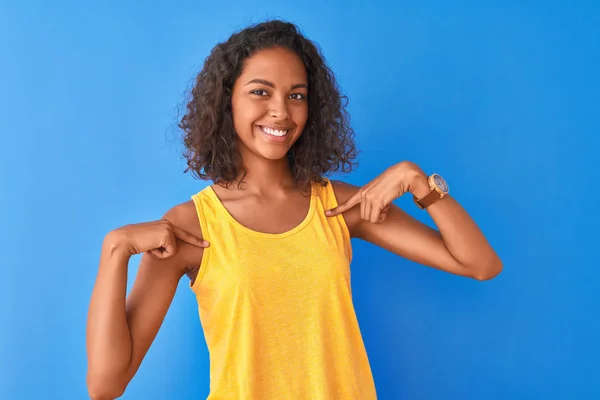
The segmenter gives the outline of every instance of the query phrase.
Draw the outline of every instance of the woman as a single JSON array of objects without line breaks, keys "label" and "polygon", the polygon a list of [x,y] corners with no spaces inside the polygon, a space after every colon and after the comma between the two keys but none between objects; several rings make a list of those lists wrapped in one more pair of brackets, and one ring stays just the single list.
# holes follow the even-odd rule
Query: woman
[{"label": "woman", "polygon": [[[188,170],[213,184],[193,195],[191,199],[168,210],[161,220],[124,226],[108,233],[104,239],[97,279],[90,304],[87,333],[89,393],[93,399],[114,399],[123,393],[157,334],[180,279],[186,274],[198,301],[199,312],[211,358],[209,399],[376,399],[376,391],[352,302],[349,265],[352,257],[350,237],[361,238],[413,261],[452,273],[481,280],[493,278],[502,269],[500,260],[470,217],[448,193],[446,184],[438,174],[429,176],[413,163],[402,160],[361,188],[323,177],[336,170],[350,171],[356,154],[352,133],[335,79],[314,44],[302,36],[294,25],[280,21],[270,21],[244,29],[215,47],[198,76],[180,126],[184,132]],[[428,211],[440,231],[427,227],[391,203],[405,192],[413,196],[416,205]],[[132,291],[126,298],[126,276],[129,257],[144,252]]]}]

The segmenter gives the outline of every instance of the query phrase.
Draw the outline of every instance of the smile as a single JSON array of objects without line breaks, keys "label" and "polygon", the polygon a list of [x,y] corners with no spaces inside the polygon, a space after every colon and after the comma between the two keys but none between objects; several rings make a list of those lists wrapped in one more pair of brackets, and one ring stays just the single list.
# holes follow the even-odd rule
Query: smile
[{"label": "smile", "polygon": [[264,126],[259,126],[259,127],[262,131],[268,135],[276,137],[284,137],[289,131],[289,129],[282,130],[278,129],[276,129]]}]

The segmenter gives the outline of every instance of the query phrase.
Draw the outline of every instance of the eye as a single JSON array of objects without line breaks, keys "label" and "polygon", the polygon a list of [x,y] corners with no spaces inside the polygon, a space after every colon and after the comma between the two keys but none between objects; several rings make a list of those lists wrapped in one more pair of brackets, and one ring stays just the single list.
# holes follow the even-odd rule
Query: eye
[{"label": "eye", "polygon": [[[255,90],[250,93],[253,94],[254,94],[258,96],[263,96],[268,95],[268,92],[264,90],[260,89],[256,90]],[[260,94],[263,93],[265,94]]]},{"label": "eye", "polygon": [[[305,100],[306,96],[304,94],[300,93],[295,93],[291,95],[292,98],[296,100]],[[297,97],[294,97],[295,96]]]}]

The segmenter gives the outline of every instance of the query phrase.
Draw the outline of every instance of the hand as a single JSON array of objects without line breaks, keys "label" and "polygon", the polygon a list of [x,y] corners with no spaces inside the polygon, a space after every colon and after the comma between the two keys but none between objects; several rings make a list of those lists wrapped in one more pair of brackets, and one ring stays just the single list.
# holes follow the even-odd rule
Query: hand
[{"label": "hand", "polygon": [[177,239],[198,247],[204,248],[209,246],[209,243],[174,225],[169,220],[163,219],[161,220],[127,225],[110,232],[110,239],[116,246],[122,246],[131,255],[138,254],[144,252],[157,259],[165,259],[173,256],[177,250]]},{"label": "hand", "polygon": [[326,211],[326,216],[333,216],[338,215],[360,204],[361,218],[369,221],[373,223],[380,223],[384,221],[392,201],[399,197],[403,194],[409,192],[420,198],[429,192],[429,185],[427,180],[427,176],[415,163],[404,161],[389,168],[376,178],[358,190],[358,192],[343,203],[333,209]]}]

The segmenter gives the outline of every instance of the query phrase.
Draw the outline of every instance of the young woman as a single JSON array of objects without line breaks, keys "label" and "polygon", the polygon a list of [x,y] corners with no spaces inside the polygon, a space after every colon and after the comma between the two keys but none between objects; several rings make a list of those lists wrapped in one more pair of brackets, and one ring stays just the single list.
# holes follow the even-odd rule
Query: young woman
[{"label": "young woman", "polygon": [[[441,175],[428,175],[412,162],[400,161],[362,187],[324,178],[333,171],[350,172],[356,154],[353,135],[334,76],[313,43],[302,36],[294,25],[281,21],[268,21],[240,31],[213,49],[196,81],[181,124],[189,171],[214,183],[167,211],[161,220],[123,226],[108,233],[104,239],[98,274],[90,305],[87,330],[88,386],[92,399],[113,399],[123,394],[159,330],[181,278],[187,275],[199,306],[199,312],[210,355],[210,399],[376,399],[376,390],[353,306],[350,283],[351,237],[364,239],[407,259],[452,273],[480,280],[493,278],[502,270],[501,262],[471,218],[449,194]],[[415,205],[428,211],[439,230],[421,224],[391,202],[405,193],[414,197]],[[127,267],[130,256],[144,252],[132,291],[126,296]]]}]

